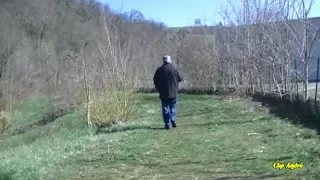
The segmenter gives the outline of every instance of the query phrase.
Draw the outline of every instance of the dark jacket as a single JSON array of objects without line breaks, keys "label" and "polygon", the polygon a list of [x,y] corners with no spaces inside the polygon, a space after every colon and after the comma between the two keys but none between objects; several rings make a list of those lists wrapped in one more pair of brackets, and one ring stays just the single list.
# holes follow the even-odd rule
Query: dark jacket
[{"label": "dark jacket", "polygon": [[183,80],[179,73],[173,65],[169,63],[166,63],[164,64],[156,70],[155,74],[153,79],[156,90],[158,91],[161,99],[172,98],[176,98],[178,94],[178,84]]}]

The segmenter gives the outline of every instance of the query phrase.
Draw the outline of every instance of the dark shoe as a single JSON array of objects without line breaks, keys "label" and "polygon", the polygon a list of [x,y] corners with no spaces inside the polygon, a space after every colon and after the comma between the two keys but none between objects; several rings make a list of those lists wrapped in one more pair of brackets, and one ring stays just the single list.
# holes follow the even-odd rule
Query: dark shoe
[{"label": "dark shoe", "polygon": [[166,126],[165,125],[164,129],[169,130],[171,128]]},{"label": "dark shoe", "polygon": [[176,124],[173,120],[171,123],[173,128],[176,128]]}]

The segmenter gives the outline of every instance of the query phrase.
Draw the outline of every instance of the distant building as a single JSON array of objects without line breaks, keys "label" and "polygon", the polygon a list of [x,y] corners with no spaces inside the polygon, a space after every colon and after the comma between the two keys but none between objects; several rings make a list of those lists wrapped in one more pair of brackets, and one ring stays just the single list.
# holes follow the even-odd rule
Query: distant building
[{"label": "distant building", "polygon": [[[221,44],[228,40],[232,41],[233,38],[226,38],[226,33],[230,33],[227,35],[229,36],[235,33],[243,28],[243,26],[224,26],[220,23],[216,26],[198,26],[184,27],[178,28],[182,31],[188,34],[199,35],[210,35],[212,38],[213,44]],[[309,35],[308,39],[309,43],[313,41],[311,52],[310,62],[309,69],[309,82],[315,82],[317,78],[317,60],[320,55],[320,17],[316,17],[307,19],[308,27],[308,35]],[[291,20],[286,23],[291,29],[294,33],[296,37],[292,39],[291,44],[296,45],[292,48],[292,55],[293,61],[292,68],[294,68],[294,60],[298,61],[297,66],[298,72],[303,72],[303,65],[301,62],[301,56],[303,33],[303,25],[301,21],[297,20]],[[282,23],[276,25],[282,26]],[[283,28],[287,25],[283,24]],[[297,37],[300,41],[296,40]],[[255,24],[250,26],[256,26]],[[234,46],[238,46],[235,43]],[[268,27],[268,25],[265,26]],[[320,74],[319,77],[320,80]]]}]

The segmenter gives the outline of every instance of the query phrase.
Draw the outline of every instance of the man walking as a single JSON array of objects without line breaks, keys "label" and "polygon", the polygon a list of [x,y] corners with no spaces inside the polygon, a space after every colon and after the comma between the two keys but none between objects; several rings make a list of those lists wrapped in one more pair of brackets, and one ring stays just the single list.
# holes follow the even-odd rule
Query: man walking
[{"label": "man walking", "polygon": [[179,73],[176,69],[172,64],[172,61],[170,56],[164,56],[163,59],[163,65],[156,70],[155,74],[153,79],[156,90],[158,91],[162,106],[162,114],[165,125],[165,129],[170,129],[170,122],[172,126],[174,129],[176,126],[176,106],[178,91],[178,86],[180,81],[181,83],[182,79],[182,78]]}]

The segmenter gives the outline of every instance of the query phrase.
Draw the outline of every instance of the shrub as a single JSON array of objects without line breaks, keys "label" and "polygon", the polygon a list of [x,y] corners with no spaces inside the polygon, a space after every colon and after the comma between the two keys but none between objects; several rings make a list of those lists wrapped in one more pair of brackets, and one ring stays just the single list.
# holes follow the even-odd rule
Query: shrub
[{"label": "shrub", "polygon": [[108,87],[110,88],[105,88],[101,91],[95,90],[91,92],[91,106],[90,110],[91,112],[90,116],[92,123],[97,125],[99,127],[103,127],[108,126],[122,122],[125,122],[129,120],[135,108],[135,100],[133,91],[129,90],[126,88],[112,87]]},{"label": "shrub", "polygon": [[0,116],[0,133],[2,133],[7,129],[9,124],[9,120],[8,113],[3,111],[1,111]]}]

